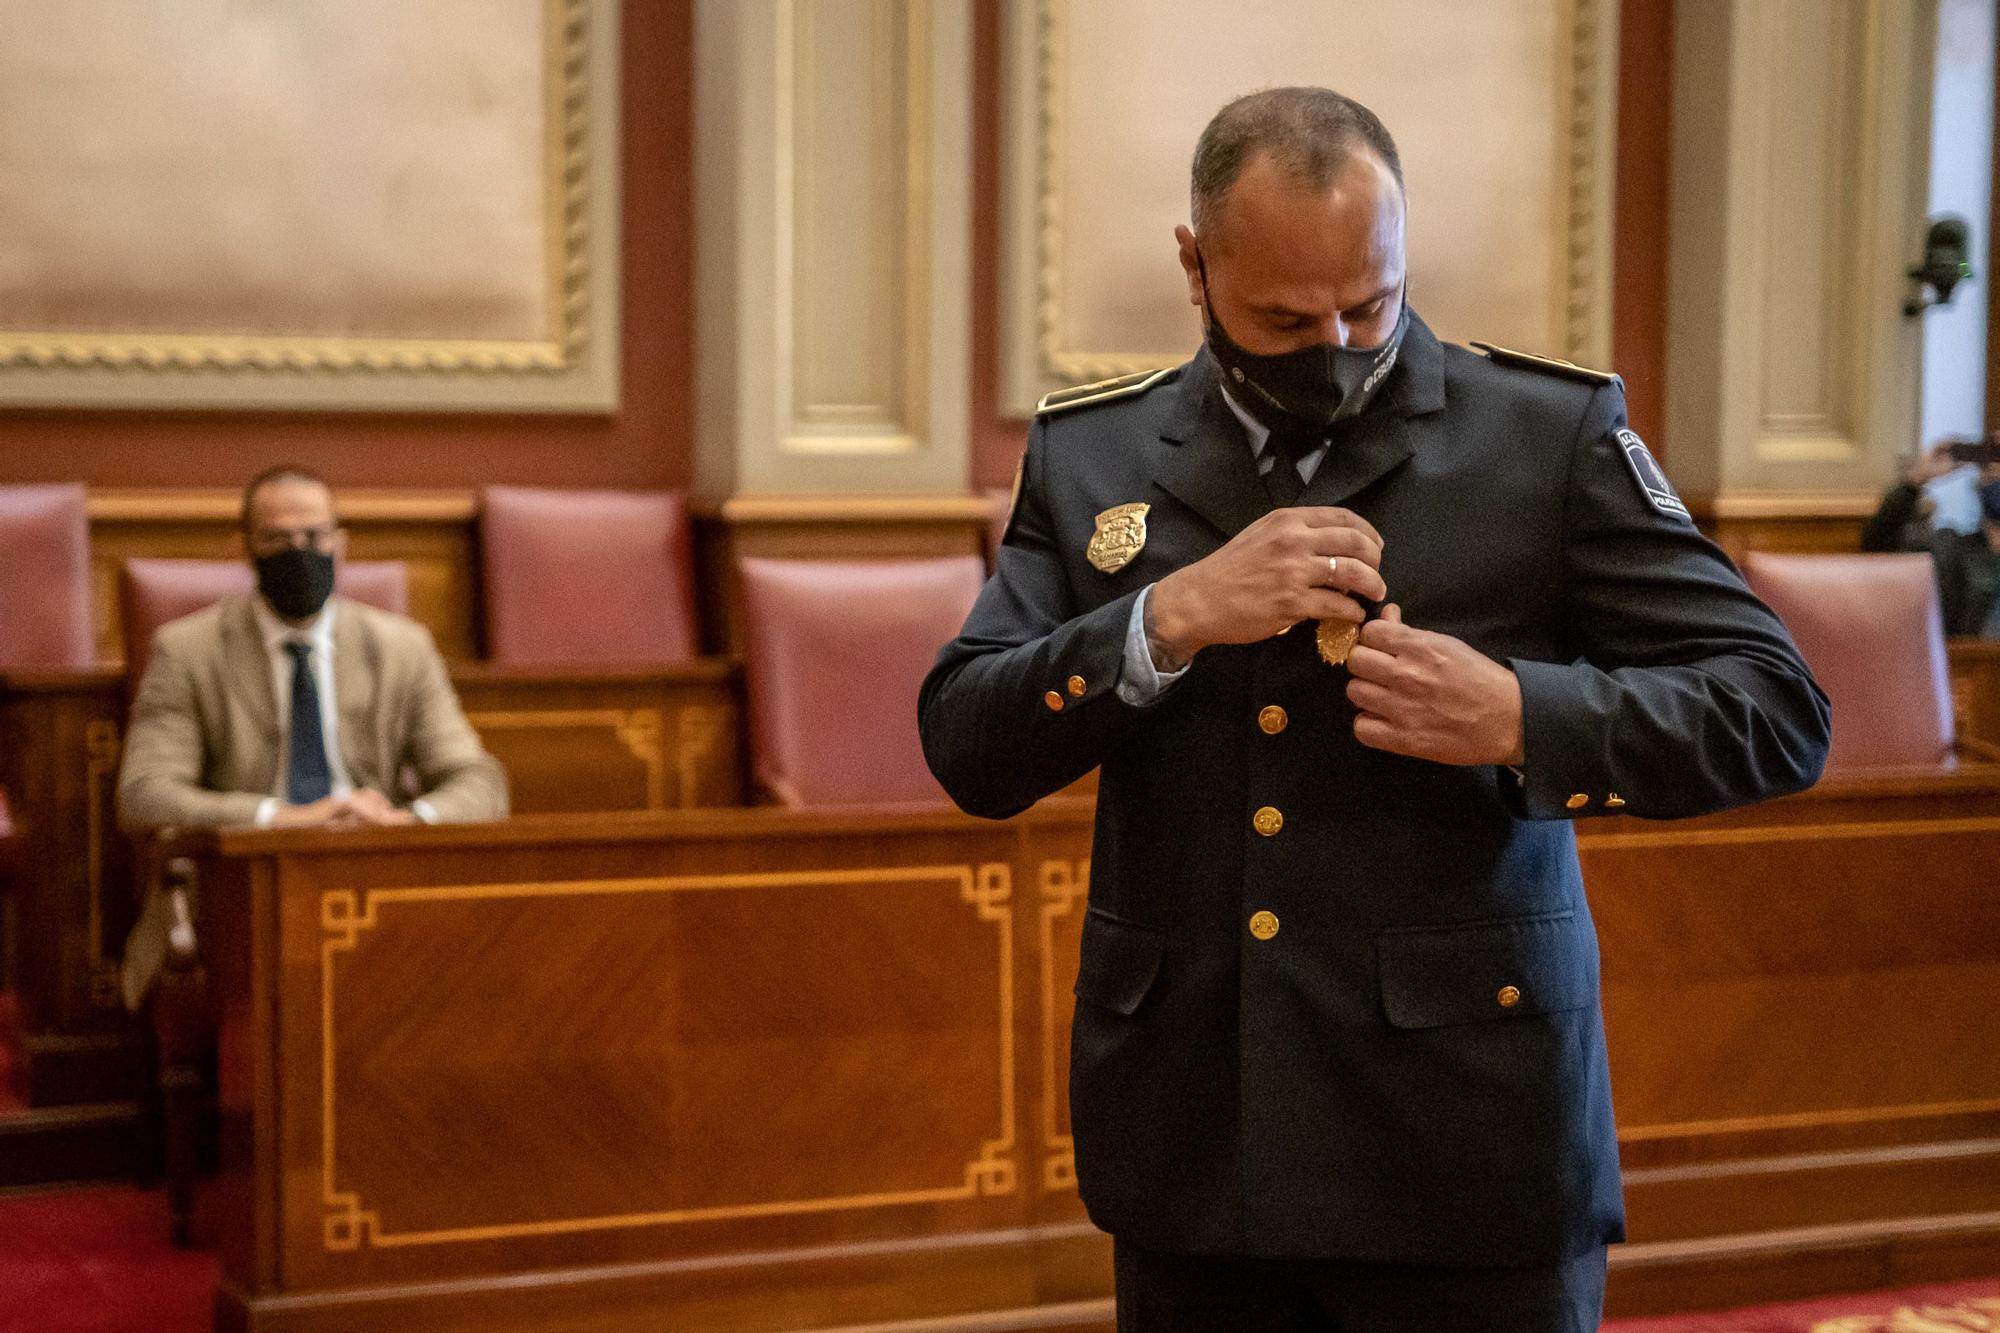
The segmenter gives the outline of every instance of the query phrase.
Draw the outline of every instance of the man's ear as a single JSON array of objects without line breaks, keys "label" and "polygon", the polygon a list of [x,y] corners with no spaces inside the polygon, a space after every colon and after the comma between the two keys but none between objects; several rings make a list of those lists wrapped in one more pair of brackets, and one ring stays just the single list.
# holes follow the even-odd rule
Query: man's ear
[{"label": "man's ear", "polygon": [[1176,227],[1175,234],[1178,245],[1178,256],[1188,287],[1190,303],[1200,309],[1204,304],[1201,271],[1195,238],[1189,227],[1183,224]]},{"label": "man's ear", "polygon": [[343,527],[336,527],[334,534],[333,554],[336,561],[345,561],[348,551],[348,531]]}]

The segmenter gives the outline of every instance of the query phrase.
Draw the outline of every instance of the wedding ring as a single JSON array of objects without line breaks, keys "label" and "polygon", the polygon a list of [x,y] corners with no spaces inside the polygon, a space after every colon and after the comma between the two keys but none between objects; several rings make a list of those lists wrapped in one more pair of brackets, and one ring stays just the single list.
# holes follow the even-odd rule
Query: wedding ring
[{"label": "wedding ring", "polygon": [[1335,556],[1328,556],[1329,576],[1337,579],[1338,575],[1338,569],[1339,557]]}]

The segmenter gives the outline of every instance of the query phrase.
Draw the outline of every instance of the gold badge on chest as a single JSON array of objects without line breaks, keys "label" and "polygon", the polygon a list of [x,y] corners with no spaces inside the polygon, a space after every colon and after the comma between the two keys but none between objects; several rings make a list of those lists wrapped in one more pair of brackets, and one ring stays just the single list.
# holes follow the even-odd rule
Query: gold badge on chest
[{"label": "gold badge on chest", "polygon": [[1146,517],[1150,509],[1149,504],[1136,502],[1116,506],[1098,514],[1095,519],[1096,530],[1086,550],[1087,559],[1094,568],[1107,575],[1117,572],[1129,564],[1143,548],[1147,539]]}]

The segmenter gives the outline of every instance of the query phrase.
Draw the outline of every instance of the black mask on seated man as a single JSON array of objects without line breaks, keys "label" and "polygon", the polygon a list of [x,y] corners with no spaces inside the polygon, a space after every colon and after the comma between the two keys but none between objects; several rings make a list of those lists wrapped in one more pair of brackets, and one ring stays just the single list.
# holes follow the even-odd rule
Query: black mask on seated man
[{"label": "black mask on seated man", "polygon": [[1355,348],[1323,343],[1276,355],[1251,353],[1229,337],[1213,311],[1204,261],[1197,252],[1203,289],[1208,345],[1223,370],[1227,386],[1242,406],[1273,432],[1302,432],[1319,436],[1338,421],[1360,414],[1370,404],[1396,364],[1409,319],[1406,302],[1389,337],[1377,347]]},{"label": "black mask on seated man", "polygon": [[1983,484],[1979,490],[1982,512],[1986,520],[2000,525],[2000,477]]},{"label": "black mask on seated man", "polygon": [[334,561],[332,555],[302,547],[287,548],[256,558],[255,565],[259,592],[279,615],[290,620],[304,620],[316,614],[326,602],[334,588]]}]

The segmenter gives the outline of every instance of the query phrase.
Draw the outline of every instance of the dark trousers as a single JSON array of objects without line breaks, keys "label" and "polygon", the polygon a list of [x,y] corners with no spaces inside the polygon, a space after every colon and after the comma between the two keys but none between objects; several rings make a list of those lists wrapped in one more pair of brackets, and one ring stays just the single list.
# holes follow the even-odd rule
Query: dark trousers
[{"label": "dark trousers", "polygon": [[1602,1247],[1559,1265],[1517,1268],[1465,1268],[1218,1256],[1186,1256],[1144,1251],[1118,1241],[1115,1245],[1117,1333],[1597,1333],[1601,1315],[1606,1258]]}]

